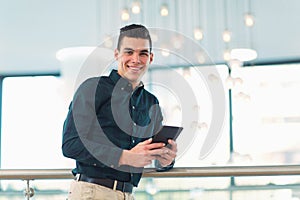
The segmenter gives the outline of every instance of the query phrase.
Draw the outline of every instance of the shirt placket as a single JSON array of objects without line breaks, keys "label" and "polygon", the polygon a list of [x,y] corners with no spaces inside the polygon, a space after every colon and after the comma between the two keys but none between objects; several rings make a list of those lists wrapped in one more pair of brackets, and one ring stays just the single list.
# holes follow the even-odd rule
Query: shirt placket
[{"label": "shirt placket", "polygon": [[[137,141],[135,141],[135,137],[133,137],[133,135],[137,135],[138,128],[137,127],[137,120],[136,107],[136,103],[134,99],[134,93],[135,95],[134,91],[131,91],[129,106],[130,112],[132,119],[132,133],[130,139],[130,148],[133,148],[136,144]],[[134,178],[134,173],[131,171],[130,172],[130,176],[132,182]]]},{"label": "shirt placket", "polygon": [[132,128],[131,143],[131,148],[134,147],[136,142],[134,137],[132,135],[137,135],[137,130],[138,130],[137,126],[137,122],[136,107],[136,102],[133,100],[136,98],[133,98],[134,92],[132,91],[130,98],[130,110],[132,118]]}]

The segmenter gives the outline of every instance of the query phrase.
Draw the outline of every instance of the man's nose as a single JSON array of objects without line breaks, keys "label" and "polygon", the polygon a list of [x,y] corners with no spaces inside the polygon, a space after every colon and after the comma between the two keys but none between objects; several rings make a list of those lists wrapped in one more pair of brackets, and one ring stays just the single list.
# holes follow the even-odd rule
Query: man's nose
[{"label": "man's nose", "polygon": [[135,53],[137,52],[133,53],[132,60],[133,61],[137,63],[141,62],[140,61],[140,57],[139,53]]}]

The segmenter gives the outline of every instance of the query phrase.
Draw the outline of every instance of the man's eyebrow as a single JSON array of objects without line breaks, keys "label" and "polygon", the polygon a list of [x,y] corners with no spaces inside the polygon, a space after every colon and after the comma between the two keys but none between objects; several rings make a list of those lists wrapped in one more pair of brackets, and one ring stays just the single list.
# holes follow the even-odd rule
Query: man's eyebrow
[{"label": "man's eyebrow", "polygon": [[122,50],[127,51],[135,51],[131,48],[125,48]]},{"label": "man's eyebrow", "polygon": [[[124,48],[123,51],[136,51],[134,49],[130,48],[126,47],[128,48]],[[144,49],[139,52],[145,53],[149,53],[150,51],[148,49]]]},{"label": "man's eyebrow", "polygon": [[143,53],[149,53],[149,50],[148,49],[144,49],[140,51]]}]

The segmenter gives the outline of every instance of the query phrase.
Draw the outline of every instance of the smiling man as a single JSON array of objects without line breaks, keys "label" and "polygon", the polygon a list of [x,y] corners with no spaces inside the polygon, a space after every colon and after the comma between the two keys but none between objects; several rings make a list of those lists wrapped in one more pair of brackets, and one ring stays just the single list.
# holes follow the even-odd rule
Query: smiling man
[{"label": "smiling man", "polygon": [[177,145],[175,141],[169,139],[170,149],[162,143],[152,143],[152,137],[162,127],[162,114],[156,97],[145,89],[141,80],[153,60],[152,43],[149,32],[144,26],[133,24],[121,28],[117,48],[114,53],[115,58],[118,64],[118,69],[111,72],[109,76],[103,76],[86,80],[77,90],[71,103],[67,117],[64,124],[62,149],[65,156],[76,160],[76,168],[72,171],[76,178],[71,184],[68,199],[73,200],[91,199],[96,200],[134,199],[132,192],[133,187],[137,187],[141,177],[143,167],[150,164],[155,160],[160,171],[172,168],[177,150]]},{"label": "smiling man", "polygon": [[150,52],[149,41],[141,38],[136,38],[124,36],[121,41],[121,45],[115,51],[115,57],[118,61],[118,71],[119,75],[125,78],[132,83],[134,89],[140,82],[142,77],[148,69],[148,65],[152,62],[153,58],[153,53]]}]

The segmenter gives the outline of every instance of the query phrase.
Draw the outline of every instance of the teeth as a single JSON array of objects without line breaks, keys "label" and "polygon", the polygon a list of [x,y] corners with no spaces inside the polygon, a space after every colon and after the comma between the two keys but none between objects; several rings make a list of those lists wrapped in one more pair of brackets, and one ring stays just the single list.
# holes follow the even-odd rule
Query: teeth
[{"label": "teeth", "polygon": [[135,67],[130,67],[129,65],[129,68],[135,71],[139,71],[140,69],[141,68]]}]

